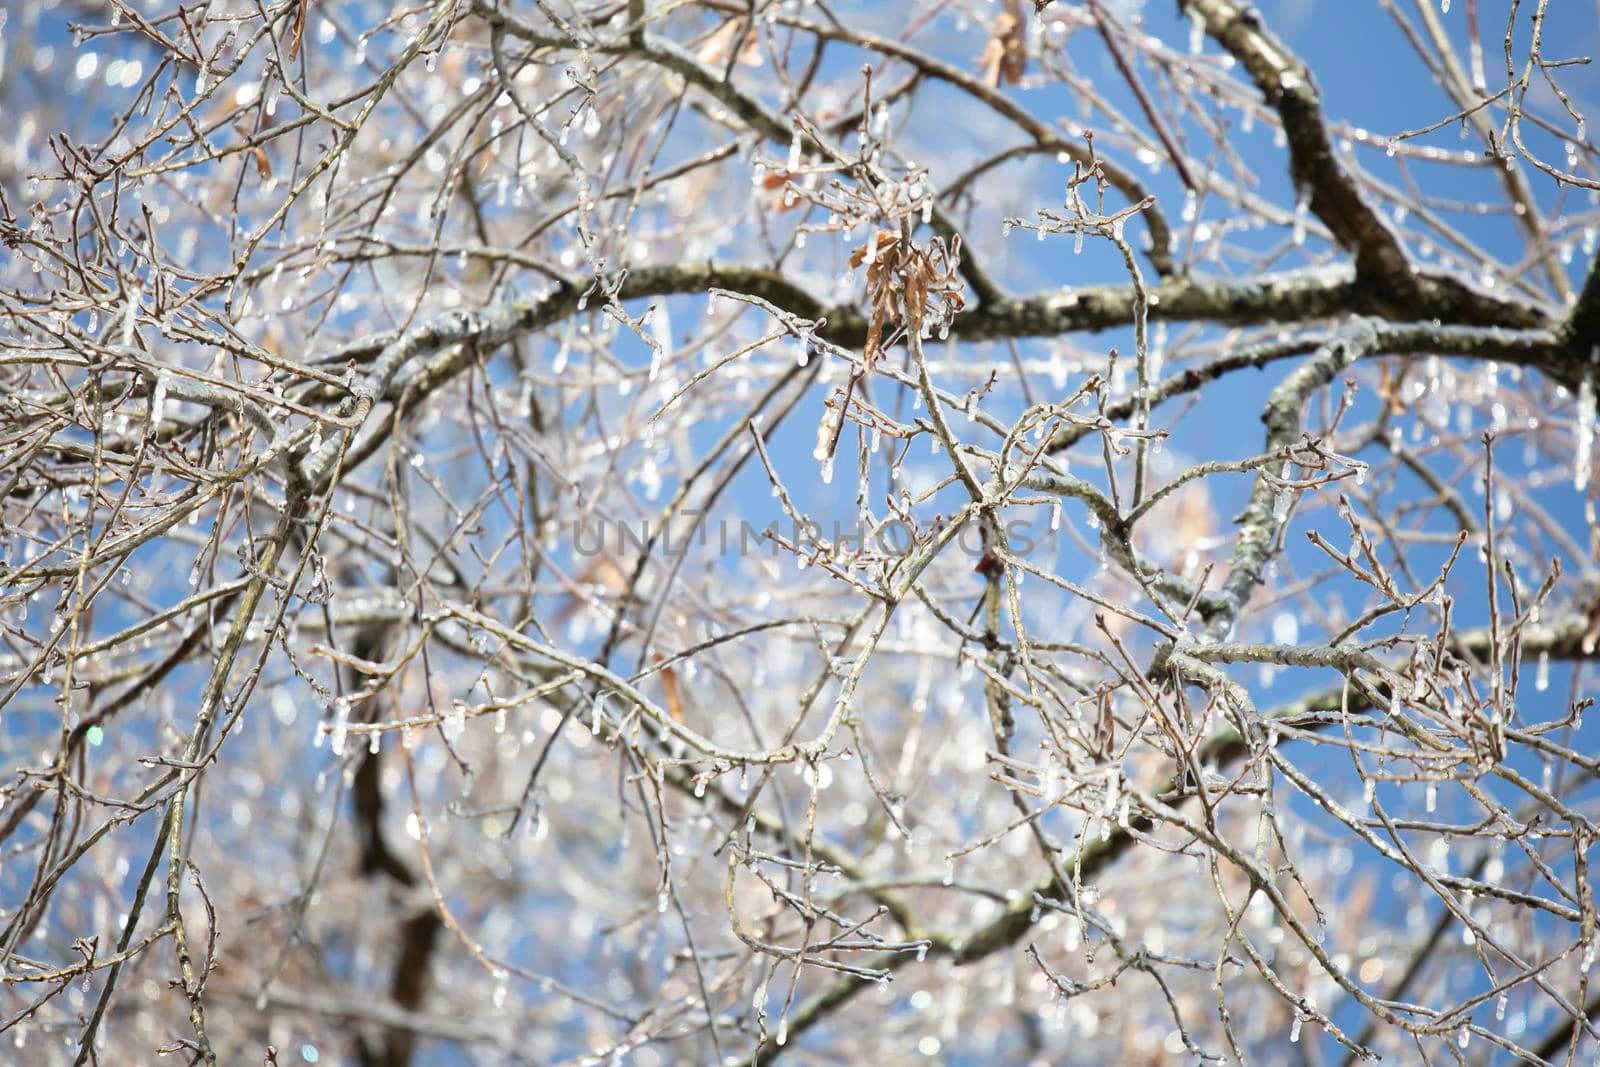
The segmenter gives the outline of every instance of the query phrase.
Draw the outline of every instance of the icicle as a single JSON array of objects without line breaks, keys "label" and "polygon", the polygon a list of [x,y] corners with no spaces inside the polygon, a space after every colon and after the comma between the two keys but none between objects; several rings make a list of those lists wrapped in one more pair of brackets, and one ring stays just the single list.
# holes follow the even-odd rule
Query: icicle
[{"label": "icicle", "polygon": [[831,484],[834,473],[834,457],[830,455],[822,461],[820,473],[823,484]]},{"label": "icicle", "polygon": [[[1440,0],[1441,13],[1446,15],[1449,13],[1451,6],[1451,0]],[[1463,1047],[1465,1047],[1465,1043],[1463,1040]]]},{"label": "icicle", "polygon": [[1585,490],[1590,481],[1593,470],[1593,451],[1596,428],[1595,388],[1591,371],[1581,382],[1577,398],[1577,435],[1574,465],[1574,488],[1580,491]]},{"label": "icicle", "polygon": [[1548,651],[1543,651],[1539,654],[1535,682],[1536,691],[1542,692],[1547,690],[1549,686],[1550,658]]},{"label": "icicle", "polygon": [[343,755],[348,731],[348,719],[350,707],[350,702],[345,698],[341,698],[335,702],[336,719],[330,735],[330,750],[334,756]]},{"label": "icicle", "polygon": [[1425,793],[1425,806],[1427,812],[1432,813],[1436,810],[1437,804],[1438,787],[1436,783],[1428,782]]},{"label": "icicle", "polygon": [[1190,29],[1188,45],[1190,54],[1199,55],[1202,50],[1206,26],[1204,15],[1198,9],[1191,7],[1189,11]]},{"label": "icicle", "polygon": [[793,134],[788,154],[787,170],[792,174],[799,169],[801,158],[801,137],[800,132],[797,127]]},{"label": "icicle", "polygon": [[1309,192],[1301,191],[1297,198],[1295,210],[1292,237],[1293,244],[1297,246],[1303,245],[1305,240],[1310,203]]},{"label": "icicle", "polygon": [[1304,1016],[1296,1011],[1289,1035],[1289,1039],[1291,1043],[1298,1043],[1300,1039]]},{"label": "icicle", "polygon": [[1061,519],[1061,505],[1059,500],[1052,501],[1050,517],[1050,528],[1053,532],[1059,530]]}]

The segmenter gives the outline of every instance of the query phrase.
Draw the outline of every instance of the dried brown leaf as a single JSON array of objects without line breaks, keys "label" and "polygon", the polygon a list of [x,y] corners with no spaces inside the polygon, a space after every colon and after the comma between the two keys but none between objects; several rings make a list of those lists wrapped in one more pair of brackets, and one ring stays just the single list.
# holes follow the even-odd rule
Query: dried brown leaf
[{"label": "dried brown leaf", "polygon": [[705,39],[696,51],[696,57],[703,63],[713,66],[721,65],[727,59],[737,40],[739,48],[737,63],[746,66],[760,66],[762,62],[757,34],[746,18],[732,17]]},{"label": "dried brown leaf", "polygon": [[1007,0],[1006,9],[997,15],[991,27],[991,35],[979,62],[986,82],[992,86],[1019,83],[1025,71],[1027,59],[1026,40],[1027,19],[1020,0]]},{"label": "dried brown leaf", "polygon": [[297,57],[302,44],[306,22],[311,0],[299,0],[291,27],[287,52],[287,58],[292,61]]},{"label": "dried brown leaf", "polygon": [[660,672],[666,708],[672,720],[682,725],[685,721],[681,696],[676,675],[671,667],[665,667]]}]

